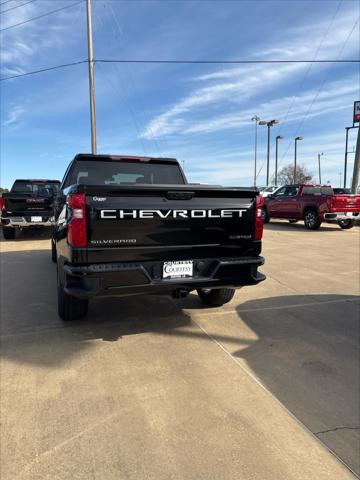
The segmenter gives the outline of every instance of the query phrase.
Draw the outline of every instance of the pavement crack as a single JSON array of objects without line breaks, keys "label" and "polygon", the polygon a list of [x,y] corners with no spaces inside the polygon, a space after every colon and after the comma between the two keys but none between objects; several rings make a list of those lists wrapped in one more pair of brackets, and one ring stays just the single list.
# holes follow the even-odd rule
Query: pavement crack
[{"label": "pavement crack", "polygon": [[268,274],[267,277],[273,280],[283,287],[290,291],[295,292],[293,293],[298,293],[298,291],[292,287],[284,283],[274,276],[270,274]]},{"label": "pavement crack", "polygon": [[332,432],[339,430],[360,430],[360,426],[354,427],[343,426],[339,426],[334,428],[322,431],[316,432],[313,433],[316,435]]}]

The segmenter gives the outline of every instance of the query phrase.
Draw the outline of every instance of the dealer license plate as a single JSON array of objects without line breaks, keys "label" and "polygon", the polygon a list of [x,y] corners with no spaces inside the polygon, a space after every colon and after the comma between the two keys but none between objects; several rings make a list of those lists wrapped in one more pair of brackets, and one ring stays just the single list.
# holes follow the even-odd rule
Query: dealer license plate
[{"label": "dealer license plate", "polygon": [[185,278],[193,276],[193,261],[171,261],[169,262],[164,262],[163,267],[163,278]]},{"label": "dealer license plate", "polygon": [[42,222],[42,217],[40,216],[31,216],[31,222],[35,222],[34,223],[38,222]]}]

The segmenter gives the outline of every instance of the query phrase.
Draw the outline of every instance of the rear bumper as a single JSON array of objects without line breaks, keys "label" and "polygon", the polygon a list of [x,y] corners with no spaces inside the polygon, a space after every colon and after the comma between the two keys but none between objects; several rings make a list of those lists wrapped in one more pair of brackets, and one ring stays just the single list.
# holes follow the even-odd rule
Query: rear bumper
[{"label": "rear bumper", "polygon": [[1,223],[3,226],[14,227],[21,227],[23,228],[37,226],[52,226],[55,222],[53,217],[46,216],[42,216],[42,221],[37,222],[31,221],[31,217],[17,216],[11,217],[1,217]]},{"label": "rear bumper", "polygon": [[333,212],[329,213],[325,213],[323,218],[327,221],[350,220],[348,219],[355,220],[360,220],[360,213],[358,212]]},{"label": "rear bumper", "polygon": [[247,285],[255,285],[267,278],[257,270],[264,262],[263,256],[253,257],[209,259],[194,259],[194,276],[190,278],[162,279],[162,262],[119,263],[96,264],[84,266],[64,265],[64,288],[67,293],[76,297],[86,299],[96,296],[102,297],[109,296],[125,296],[141,294],[158,294],[165,293],[169,294],[181,290],[191,291],[200,288],[214,288],[229,287],[236,288]]}]

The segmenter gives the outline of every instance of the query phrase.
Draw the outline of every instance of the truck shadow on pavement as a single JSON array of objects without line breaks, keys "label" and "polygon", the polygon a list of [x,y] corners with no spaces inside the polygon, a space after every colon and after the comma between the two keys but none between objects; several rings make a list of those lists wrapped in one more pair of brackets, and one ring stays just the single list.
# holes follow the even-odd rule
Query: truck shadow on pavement
[{"label": "truck shadow on pavement", "polygon": [[84,349],[91,348],[91,340],[117,341],[128,335],[163,331],[164,333],[191,323],[190,317],[177,306],[172,299],[166,296],[149,296],[103,299],[94,299],[90,303],[88,316],[82,320],[64,323],[57,315],[56,265],[51,262],[49,250],[28,251],[6,252],[1,253],[1,290],[2,294],[1,311],[1,338],[4,356],[20,363],[27,362],[43,365],[54,368],[61,366]]},{"label": "truck shadow on pavement", "polygon": [[[290,223],[286,221],[280,221],[272,220],[267,224],[265,226],[265,230],[278,231],[284,231],[288,230],[290,232],[304,232],[305,234],[309,234],[309,231],[305,228],[303,220],[296,223]],[[348,231],[342,229],[336,224],[322,223],[319,229],[317,232],[325,231],[330,232],[340,232],[345,233]]]},{"label": "truck shadow on pavement", "polygon": [[[40,228],[33,227],[27,228],[21,230],[17,229],[14,240],[10,240],[16,242],[21,241],[29,241],[43,240],[50,239],[51,235],[51,227],[42,227]],[[5,240],[2,233],[2,228],[0,228],[0,243],[5,243],[9,242],[9,240]]]},{"label": "truck shadow on pavement", "polygon": [[243,348],[231,352],[281,403],[356,472],[360,474],[360,409],[359,321],[360,317],[359,297],[338,295],[291,295],[287,296],[249,301],[237,307],[237,313],[241,320],[257,336],[258,340]]},{"label": "truck shadow on pavement", "polygon": [[140,335],[139,341],[142,349],[141,334],[167,335],[215,343],[228,351],[239,365],[257,378],[266,389],[353,468],[359,470],[358,454],[359,400],[359,297],[348,295],[286,295],[245,301],[239,305],[234,302],[221,309],[204,309],[196,294],[177,302],[165,296],[147,296],[97,300],[90,303],[89,316],[84,320],[65,324],[58,318],[56,308],[56,266],[51,263],[49,250],[1,253],[1,290],[2,294],[1,313],[1,338],[3,358],[19,365],[29,364],[50,369],[65,368],[78,356],[84,353],[91,354],[94,340],[119,343],[125,336]]}]

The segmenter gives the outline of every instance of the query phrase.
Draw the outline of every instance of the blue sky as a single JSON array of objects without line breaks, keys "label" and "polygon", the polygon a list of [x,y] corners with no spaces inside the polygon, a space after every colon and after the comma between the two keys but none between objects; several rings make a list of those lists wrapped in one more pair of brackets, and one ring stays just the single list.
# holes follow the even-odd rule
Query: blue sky
[{"label": "blue sky", "polygon": [[[324,152],[322,179],[338,186],[343,168],[345,127],[351,125],[353,101],[360,99],[360,70],[357,64],[181,65],[127,64],[95,64],[98,153],[120,153],[176,157],[184,163],[187,176],[191,181],[229,185],[252,185],[254,158],[254,125],[250,118],[255,114],[266,120],[277,119],[281,122],[272,129],[272,138],[279,134],[285,137],[280,144],[280,167],[293,162],[293,137],[300,134],[305,139],[299,144],[298,159],[317,175],[317,153]],[[302,59],[360,59],[359,2],[350,0],[212,1],[149,1],[93,0],[94,50],[96,59]],[[77,152],[90,152],[90,141],[87,68],[86,64],[37,75],[1,82],[1,186],[9,188],[16,177],[61,178],[69,162]],[[85,3],[1,33],[1,77],[85,59],[87,55]],[[28,0],[12,0],[0,7],[2,11],[21,5],[1,15],[1,28],[70,4],[76,0],[37,0],[25,5]],[[259,127],[258,164],[263,166],[266,155],[266,128]],[[349,146],[351,151],[356,141],[356,132],[351,130]],[[264,184],[265,166],[258,173],[258,184]],[[274,140],[271,147],[271,173],[274,169]],[[350,171],[354,155],[349,154]]]}]

